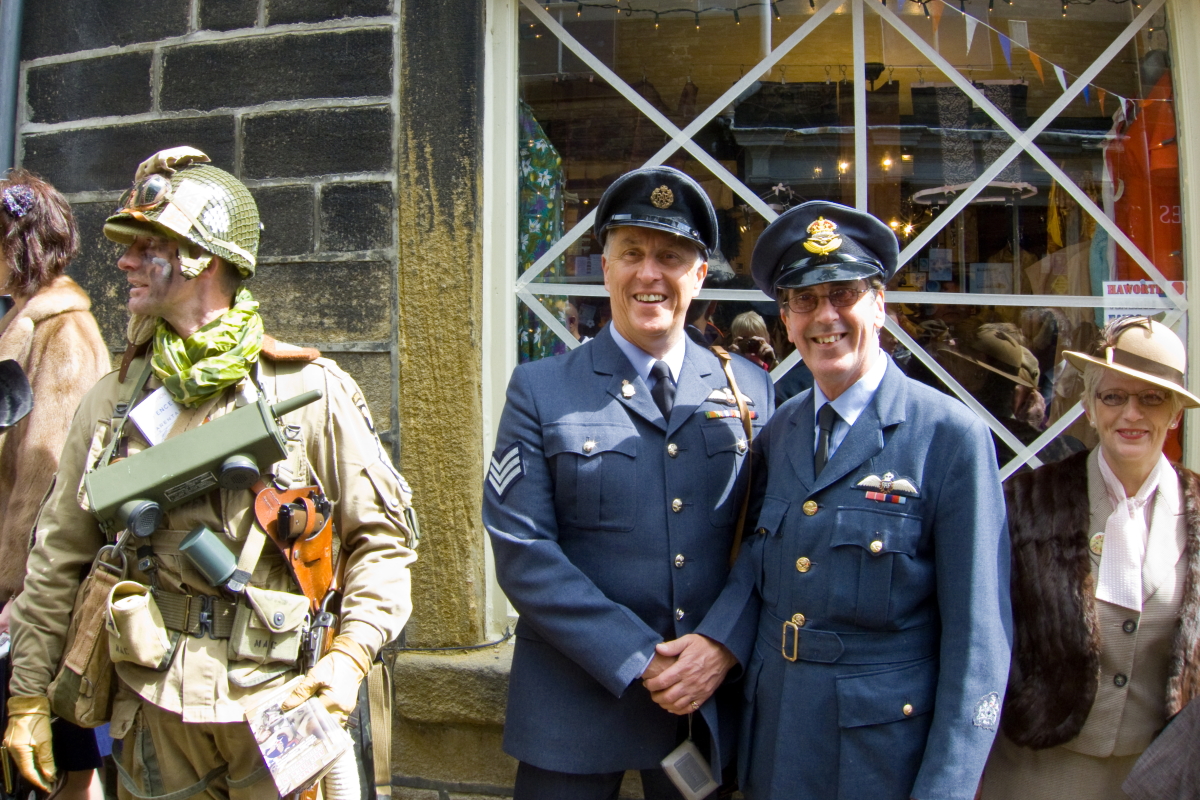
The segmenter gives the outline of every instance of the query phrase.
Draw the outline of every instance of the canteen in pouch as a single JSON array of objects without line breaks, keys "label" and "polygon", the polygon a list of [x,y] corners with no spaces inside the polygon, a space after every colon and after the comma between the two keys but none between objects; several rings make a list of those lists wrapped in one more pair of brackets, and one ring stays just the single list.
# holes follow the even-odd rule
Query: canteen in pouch
[{"label": "canteen in pouch", "polygon": [[276,662],[296,664],[309,622],[309,601],[304,595],[263,589],[247,586],[238,605],[229,642],[229,651],[232,659],[246,660],[261,664]]},{"label": "canteen in pouch", "polygon": [[168,630],[149,587],[134,581],[125,580],[114,585],[109,594],[105,624],[108,635],[109,654],[113,663],[127,662],[158,671],[165,670],[169,665],[180,637],[180,632]]}]

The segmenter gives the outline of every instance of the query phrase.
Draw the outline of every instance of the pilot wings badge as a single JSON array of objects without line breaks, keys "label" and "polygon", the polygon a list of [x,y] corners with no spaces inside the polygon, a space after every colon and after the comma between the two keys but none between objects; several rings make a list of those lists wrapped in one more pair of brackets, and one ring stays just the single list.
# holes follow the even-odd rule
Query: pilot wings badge
[{"label": "pilot wings badge", "polygon": [[912,497],[919,497],[918,487],[909,479],[897,477],[893,472],[887,471],[882,476],[871,474],[867,475],[855,484],[856,488],[867,489],[866,497],[871,500],[899,504],[907,503],[905,495]]}]

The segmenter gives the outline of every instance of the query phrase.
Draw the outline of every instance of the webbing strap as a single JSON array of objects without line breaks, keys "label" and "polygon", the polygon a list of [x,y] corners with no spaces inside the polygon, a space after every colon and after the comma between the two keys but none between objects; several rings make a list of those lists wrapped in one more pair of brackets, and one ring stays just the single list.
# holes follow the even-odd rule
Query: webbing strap
[{"label": "webbing strap", "polygon": [[[134,404],[133,400],[144,388],[152,371],[152,360],[147,354],[145,365],[137,380],[131,385],[128,392],[122,392],[119,396],[118,406],[124,406],[116,418],[116,423],[110,433],[110,440],[96,466],[108,466],[122,433],[124,425]],[[87,465],[90,472],[94,465]]]},{"label": "webbing strap", "polygon": [[372,757],[374,776],[375,794],[376,798],[390,798],[392,794],[390,758],[391,742],[392,704],[390,671],[383,662],[375,663],[367,675]]},{"label": "webbing strap", "polygon": [[[117,758],[112,760],[118,771],[120,780],[123,786],[135,800],[186,800],[206,790],[212,782],[227,772],[227,766],[219,765],[204,776],[197,783],[174,792],[156,796],[142,793],[131,776]],[[234,787],[231,781],[229,786]]]},{"label": "webbing strap", "polygon": [[[719,358],[729,386],[737,405],[747,439],[747,449],[753,440],[752,426],[749,409],[744,397],[740,392],[732,368],[732,357],[724,348],[714,345],[709,349]],[[729,560],[730,568],[735,563],[742,544],[751,488],[753,457],[748,448],[745,467],[747,478],[747,488],[743,495]]]}]

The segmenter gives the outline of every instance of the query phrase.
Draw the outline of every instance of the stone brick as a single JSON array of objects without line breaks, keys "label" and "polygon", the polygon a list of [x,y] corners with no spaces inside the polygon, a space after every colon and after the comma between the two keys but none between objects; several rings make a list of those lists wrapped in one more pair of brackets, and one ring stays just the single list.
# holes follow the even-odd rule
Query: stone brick
[{"label": "stone brick", "polygon": [[30,121],[37,123],[54,123],[94,117],[127,115],[151,111],[150,69],[152,55],[148,52],[136,52],[32,68],[27,73],[27,105]]},{"label": "stone brick", "polygon": [[262,303],[261,312],[267,329],[277,338],[294,342],[385,341],[391,336],[391,266],[383,262],[327,262],[278,265],[261,264],[249,288]]},{"label": "stone brick", "polygon": [[256,105],[272,101],[390,95],[392,84],[392,34],[390,29],[370,29],[287,35],[187,45],[164,49],[161,103],[165,110],[192,109],[202,110]]},{"label": "stone brick", "polygon": [[314,192],[310,185],[261,188],[251,190],[259,207],[260,218],[264,226],[259,248],[259,257],[298,255],[312,252],[314,235]]},{"label": "stone brick", "polygon": [[401,786],[393,786],[392,797],[396,800],[441,800],[442,795],[437,790],[427,789],[413,788]]},{"label": "stone brick", "polygon": [[321,192],[320,211],[321,251],[351,251],[390,248],[394,242],[394,197],[391,185],[383,183],[363,183],[359,184],[333,184],[324,186]]},{"label": "stone brick", "polygon": [[102,227],[104,220],[113,212],[115,203],[110,202],[72,204],[72,209],[81,238],[80,252],[67,271],[91,297],[93,314],[96,318],[105,341],[111,349],[123,349],[124,336],[128,316],[125,304],[127,297],[127,284],[116,263],[124,249],[103,236]]},{"label": "stone brick", "polygon": [[21,165],[42,175],[64,193],[107,190],[118,191],[131,183],[137,164],[160,149],[185,144],[199,148],[208,154],[215,165],[225,169],[232,169],[234,152],[234,122],[232,116],[221,115],[198,118],[173,119],[142,123],[29,135],[23,136],[24,156]]},{"label": "stone brick", "polygon": [[152,41],[185,34],[188,30],[189,0],[92,0],[86,3],[75,0],[39,0],[25,3],[22,31],[22,56],[24,60],[91,49]]},{"label": "stone brick", "polygon": [[391,0],[271,0],[268,7],[269,24],[275,25],[280,24],[321,21],[342,18],[380,16],[391,12]]},{"label": "stone brick", "polygon": [[330,174],[391,170],[393,161],[392,111],[385,107],[354,108],[280,112],[247,117],[243,124],[243,166],[245,175],[250,178],[297,177]]},{"label": "stone brick", "polygon": [[354,379],[361,389],[370,410],[377,431],[382,433],[391,429],[392,385],[394,381],[391,368],[390,353],[384,352],[327,352],[326,356],[335,360],[342,369]]},{"label": "stone brick", "polygon": [[258,3],[245,0],[200,0],[199,15],[200,29],[224,31],[248,27],[253,27],[257,21]]}]

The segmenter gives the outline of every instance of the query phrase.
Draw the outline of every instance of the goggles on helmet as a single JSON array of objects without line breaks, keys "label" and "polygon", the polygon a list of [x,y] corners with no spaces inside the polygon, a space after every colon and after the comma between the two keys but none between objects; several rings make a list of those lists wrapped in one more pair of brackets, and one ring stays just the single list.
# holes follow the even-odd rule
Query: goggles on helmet
[{"label": "goggles on helmet", "polygon": [[156,173],[144,178],[122,194],[118,204],[117,213],[129,211],[146,211],[155,208],[171,199],[171,183],[169,177]]}]

